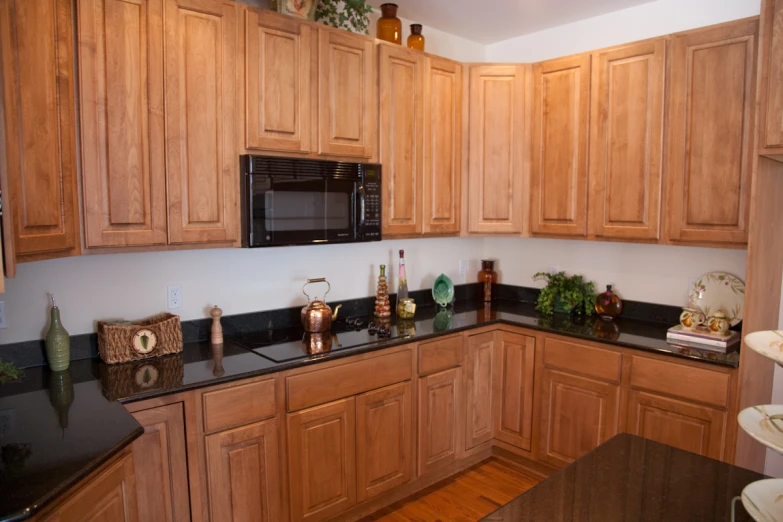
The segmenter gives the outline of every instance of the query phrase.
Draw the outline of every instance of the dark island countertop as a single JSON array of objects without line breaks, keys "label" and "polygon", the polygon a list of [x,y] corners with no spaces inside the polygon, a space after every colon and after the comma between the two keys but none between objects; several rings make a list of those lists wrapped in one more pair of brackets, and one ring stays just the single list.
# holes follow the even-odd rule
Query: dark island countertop
[{"label": "dark island countertop", "polygon": [[[629,434],[619,434],[483,519],[484,522],[592,521],[611,522],[642,521],[691,522],[749,522],[753,520],[744,508],[739,498],[744,487],[752,482],[766,478],[764,475]],[[736,515],[732,519],[732,504]]]},{"label": "dark island countertop", "polygon": [[139,400],[314,364],[490,325],[503,324],[585,339],[727,367],[738,367],[739,352],[721,353],[681,348],[665,343],[668,324],[620,319],[609,325],[596,318],[580,318],[567,315],[544,317],[538,314],[531,303],[500,300],[488,308],[473,302],[458,302],[447,312],[434,305],[419,307],[415,321],[391,325],[393,335],[407,333],[409,337],[308,357],[303,350],[299,328],[284,328],[288,338],[275,347],[304,358],[278,363],[242,347],[229,336],[219,351],[206,342],[186,343],[182,353],[132,363],[108,365],[96,359],[73,361],[69,371],[57,374],[41,367],[25,370],[26,378],[22,382],[0,386],[0,446],[3,450],[0,475],[0,522],[24,520],[104,463],[142,433],[142,429],[120,403]]}]

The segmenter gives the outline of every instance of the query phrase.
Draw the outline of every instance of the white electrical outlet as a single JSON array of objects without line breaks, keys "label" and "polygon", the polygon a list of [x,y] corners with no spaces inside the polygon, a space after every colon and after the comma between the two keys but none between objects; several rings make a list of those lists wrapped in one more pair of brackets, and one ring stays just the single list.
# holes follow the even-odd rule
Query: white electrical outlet
[{"label": "white electrical outlet", "polygon": [[168,309],[181,309],[183,304],[182,293],[182,286],[178,284],[176,285],[170,285],[167,287],[168,295]]},{"label": "white electrical outlet", "polygon": [[6,329],[7,327],[5,310],[4,301],[0,301],[0,329]]},{"label": "white electrical outlet", "polygon": [[459,263],[459,276],[463,278],[464,279],[467,275],[468,265],[468,261],[466,260],[460,260]]}]

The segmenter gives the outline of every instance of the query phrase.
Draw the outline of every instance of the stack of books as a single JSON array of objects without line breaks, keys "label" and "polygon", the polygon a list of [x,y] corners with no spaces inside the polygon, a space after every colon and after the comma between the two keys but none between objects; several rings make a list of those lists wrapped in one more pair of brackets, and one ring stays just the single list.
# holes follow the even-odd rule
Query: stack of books
[{"label": "stack of books", "polygon": [[706,349],[717,351],[725,352],[740,341],[741,337],[740,332],[734,331],[730,331],[725,335],[718,334],[713,332],[706,327],[701,326],[697,327],[692,330],[687,330],[681,325],[677,325],[668,329],[667,336],[667,342],[679,346],[691,348]]}]

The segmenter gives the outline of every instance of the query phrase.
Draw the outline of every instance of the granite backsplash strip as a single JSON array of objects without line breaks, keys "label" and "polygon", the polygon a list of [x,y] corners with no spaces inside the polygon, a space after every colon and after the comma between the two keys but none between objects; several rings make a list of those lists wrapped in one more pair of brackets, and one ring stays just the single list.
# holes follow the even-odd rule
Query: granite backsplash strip
[{"label": "granite backsplash strip", "polygon": [[[298,325],[300,321],[300,307],[289,308],[223,316],[221,321],[225,337],[271,329],[279,329]],[[46,360],[43,340],[32,340],[23,342],[0,345],[0,359],[13,363],[22,369],[46,365]],[[677,307],[625,300],[622,318],[632,319],[658,323],[677,324],[681,310]],[[95,333],[71,336],[71,360],[88,359],[98,357],[97,337]],[[363,316],[372,315],[374,307],[374,296],[327,303],[333,307],[342,304],[339,317]],[[201,342],[208,340],[210,335],[211,318],[182,321],[183,343]],[[535,302],[541,290],[535,288],[498,284],[496,289],[498,298],[529,303]],[[481,288],[479,283],[455,285],[455,301],[479,300]],[[434,304],[430,289],[411,291],[410,295],[420,307]],[[390,297],[393,304],[396,300],[396,295],[392,294]]]}]

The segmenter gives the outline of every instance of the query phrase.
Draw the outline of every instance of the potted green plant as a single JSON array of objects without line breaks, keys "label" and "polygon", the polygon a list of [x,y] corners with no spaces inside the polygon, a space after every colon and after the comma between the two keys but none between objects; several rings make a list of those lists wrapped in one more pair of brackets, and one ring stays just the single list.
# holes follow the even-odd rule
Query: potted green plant
[{"label": "potted green plant", "polygon": [[534,280],[539,281],[543,280],[547,282],[546,286],[542,289],[537,300],[536,309],[543,314],[550,315],[557,312],[592,315],[596,296],[594,283],[587,281],[580,275],[567,276],[563,271],[556,273],[537,272],[534,276]]},{"label": "potted green plant", "polygon": [[363,34],[368,34],[369,16],[372,11],[372,7],[367,4],[366,0],[319,0],[316,10],[315,15],[316,20],[333,27]]},{"label": "potted green plant", "polygon": [[0,360],[0,384],[3,384],[20,381],[24,375],[23,371],[16,367],[13,363]]}]

